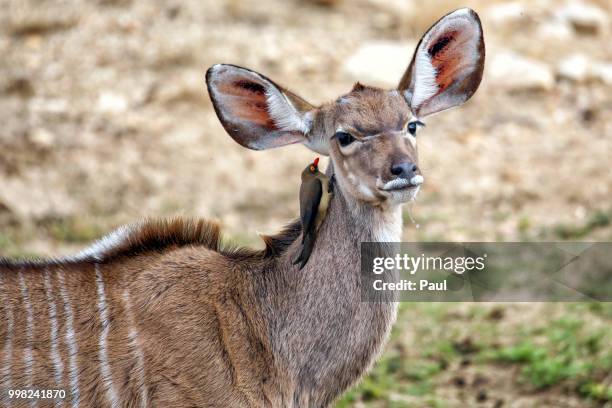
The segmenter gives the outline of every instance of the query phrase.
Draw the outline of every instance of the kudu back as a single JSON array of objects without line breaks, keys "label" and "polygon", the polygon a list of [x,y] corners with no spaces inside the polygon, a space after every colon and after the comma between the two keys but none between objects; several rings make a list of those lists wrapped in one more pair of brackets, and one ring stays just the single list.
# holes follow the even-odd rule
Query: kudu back
[{"label": "kudu back", "polygon": [[[395,318],[396,303],[384,294],[378,303],[360,301],[360,243],[367,241],[392,242],[401,240],[401,204],[415,198],[423,178],[417,164],[416,133],[424,117],[463,103],[475,92],[481,80],[484,61],[484,43],[479,19],[471,9],[460,9],[442,18],[423,36],[397,89],[387,90],[357,84],[348,94],[318,108],[254,71],[230,65],[215,65],[208,70],[205,80],[218,117],[231,138],[250,149],[265,149],[298,143],[330,158],[327,174],[335,178],[334,194],[308,263],[301,271],[292,263],[300,249],[301,225],[295,221],[277,235],[263,237],[267,247],[260,251],[222,246],[217,225],[203,220],[146,221],[119,229],[73,258],[27,262],[0,260],[0,385],[2,406],[141,407],[326,407],[365,373],[381,350]],[[37,401],[7,399],[7,389],[66,389],[65,400]]]}]

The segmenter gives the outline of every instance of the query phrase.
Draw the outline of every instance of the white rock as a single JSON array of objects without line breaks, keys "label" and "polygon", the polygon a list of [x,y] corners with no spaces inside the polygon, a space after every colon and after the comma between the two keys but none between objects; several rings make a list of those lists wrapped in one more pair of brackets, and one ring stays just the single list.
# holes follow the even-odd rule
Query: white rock
[{"label": "white rock", "polygon": [[487,75],[492,85],[500,88],[514,91],[527,90],[550,90],[554,85],[554,77],[552,72],[548,65],[534,59],[528,58],[511,51],[506,51],[492,56],[490,62],[485,66],[487,70]]},{"label": "white rock", "polygon": [[517,23],[526,20],[526,11],[525,6],[517,2],[510,2],[496,5],[489,7],[486,13],[489,23],[496,25],[502,24],[505,25]]},{"label": "white rock", "polygon": [[48,130],[43,128],[36,128],[30,131],[28,135],[28,139],[34,144],[40,147],[45,148],[49,148],[53,146],[56,138],[54,134]]},{"label": "white rock", "polygon": [[537,33],[538,38],[547,40],[564,41],[571,39],[573,35],[573,31],[571,25],[567,21],[559,19],[552,19],[552,20],[543,22],[542,24],[538,26]]},{"label": "white rock", "polygon": [[592,67],[591,72],[594,78],[599,80],[608,85],[612,86],[612,63],[595,63]]},{"label": "white rock", "polygon": [[367,3],[369,3],[373,6],[382,10],[393,13],[399,15],[405,15],[409,13],[414,5],[410,1],[404,0],[367,0]]},{"label": "white rock", "polygon": [[29,107],[32,112],[50,113],[57,114],[61,114],[65,113],[68,109],[68,104],[65,99],[55,98],[51,98],[33,97],[29,103]]},{"label": "white rock", "polygon": [[384,41],[373,41],[363,45],[350,57],[345,62],[343,70],[350,78],[369,84],[383,86],[393,86],[397,84],[407,67],[412,57],[416,44],[411,43]]},{"label": "white rock", "polygon": [[612,86],[612,63],[593,61],[586,55],[582,54],[574,54],[564,59],[563,59],[557,68],[557,73],[559,77],[576,82],[599,81]]},{"label": "white rock", "polygon": [[118,113],[125,112],[128,107],[128,102],[126,98],[122,95],[112,92],[108,91],[104,91],[99,95],[97,103],[98,110],[102,112],[113,113]]},{"label": "white rock", "polygon": [[557,72],[560,77],[577,82],[583,82],[587,80],[590,74],[589,58],[582,54],[574,54],[562,60],[557,68]]},{"label": "white rock", "polygon": [[575,30],[579,32],[596,33],[602,33],[607,29],[608,23],[608,17],[606,12],[599,7],[579,1],[575,1],[559,8],[555,14],[559,18],[567,21],[572,24]]}]

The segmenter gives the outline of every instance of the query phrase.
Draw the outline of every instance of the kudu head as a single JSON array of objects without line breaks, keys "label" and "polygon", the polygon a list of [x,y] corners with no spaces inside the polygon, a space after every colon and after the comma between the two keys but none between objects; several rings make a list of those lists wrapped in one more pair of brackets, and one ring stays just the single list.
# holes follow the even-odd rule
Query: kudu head
[{"label": "kudu head", "polygon": [[412,60],[395,90],[387,90],[356,84],[350,92],[333,102],[316,107],[257,72],[231,65],[214,65],[206,73],[207,86],[216,112],[225,129],[235,141],[248,148],[257,150],[301,143],[318,153],[330,156],[337,184],[345,196],[377,206],[393,205],[414,199],[423,180],[418,165],[416,135],[422,119],[429,115],[460,105],[471,97],[478,87],[482,77],[485,53],[481,24],[477,14],[469,9],[460,9],[443,17],[428,30],[417,45]]}]

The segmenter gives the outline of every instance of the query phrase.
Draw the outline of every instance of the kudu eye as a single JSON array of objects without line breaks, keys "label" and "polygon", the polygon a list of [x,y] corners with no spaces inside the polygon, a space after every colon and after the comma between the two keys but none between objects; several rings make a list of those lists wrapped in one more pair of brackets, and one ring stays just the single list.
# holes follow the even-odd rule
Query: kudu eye
[{"label": "kudu eye", "polygon": [[417,129],[417,125],[416,122],[410,122],[407,127],[408,132],[415,137]]},{"label": "kudu eye", "polygon": [[335,138],[337,139],[341,146],[346,146],[352,143],[355,139],[352,135],[346,132],[340,131],[335,133]]},{"label": "kudu eye", "polygon": [[424,126],[426,125],[422,122],[418,120],[410,122],[409,122],[407,126],[407,130],[412,136],[416,136],[417,130],[419,126]]}]

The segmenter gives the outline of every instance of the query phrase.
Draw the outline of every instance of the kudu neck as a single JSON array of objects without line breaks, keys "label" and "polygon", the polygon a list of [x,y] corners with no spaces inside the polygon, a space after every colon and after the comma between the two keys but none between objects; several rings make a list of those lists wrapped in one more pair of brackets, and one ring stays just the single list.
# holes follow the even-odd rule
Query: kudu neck
[{"label": "kudu neck", "polygon": [[[275,265],[277,273],[265,275],[268,279],[260,282],[266,289],[256,291],[266,295],[260,298],[263,309],[274,311],[264,316],[281,377],[292,379],[286,393],[296,406],[328,406],[336,394],[326,390],[342,390],[353,384],[372,362],[384,344],[396,315],[397,306],[394,293],[382,292],[376,297],[366,301],[363,297],[361,274],[361,242],[399,241],[401,229],[401,213],[399,208],[388,211],[355,200],[343,190],[337,179],[325,219],[318,233],[310,258],[302,269],[292,263],[301,249],[301,237],[297,238]],[[374,247],[385,257],[389,246],[381,245]],[[325,173],[331,178],[334,173],[331,164]]]},{"label": "kudu neck", "polygon": [[341,181],[335,175],[333,164],[331,160],[325,174],[330,178],[335,177],[334,194],[332,198],[326,222],[329,226],[328,230],[339,233],[349,233],[358,242],[400,242],[403,223],[401,213],[401,205],[397,204],[391,205],[376,205],[356,199],[342,189]]}]

